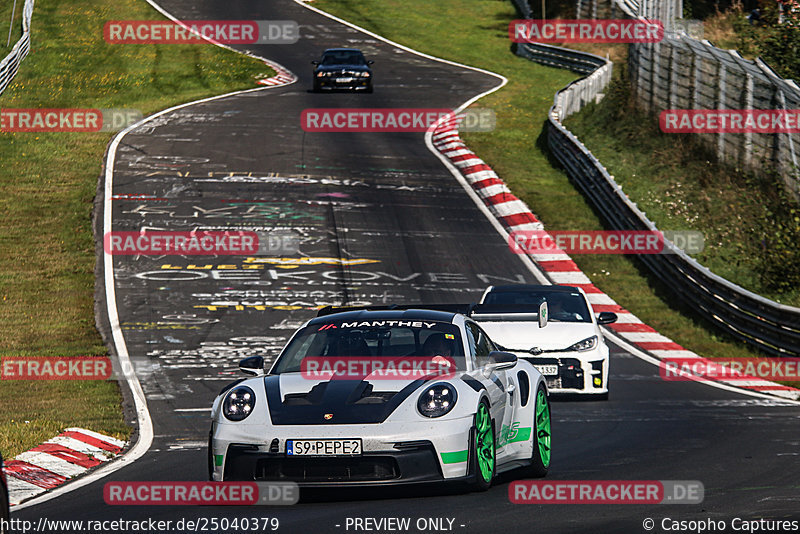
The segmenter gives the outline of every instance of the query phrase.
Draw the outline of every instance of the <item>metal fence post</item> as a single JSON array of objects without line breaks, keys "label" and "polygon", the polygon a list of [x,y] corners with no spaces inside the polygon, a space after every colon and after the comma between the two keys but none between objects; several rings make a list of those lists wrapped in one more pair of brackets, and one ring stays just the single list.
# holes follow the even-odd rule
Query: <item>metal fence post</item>
[{"label": "metal fence post", "polygon": [[16,6],[17,0],[14,0],[13,4],[12,5],[12,10],[9,29],[7,41],[7,45],[5,46],[9,47],[10,46],[11,36],[12,32]]},{"label": "metal fence post", "polygon": [[670,64],[669,70],[670,74],[670,90],[668,102],[669,109],[677,109],[677,80],[678,76],[677,72],[678,56],[678,47],[673,44],[671,45]]},{"label": "metal fence post", "polygon": [[651,89],[650,98],[650,109],[652,113],[658,111],[656,103],[656,95],[658,88],[658,84],[661,77],[660,52],[660,43],[653,43],[650,45],[651,55],[651,78],[650,91]]},{"label": "metal fence post", "polygon": [[[791,132],[787,132],[784,134],[786,137],[786,146],[787,146],[792,167],[786,174],[787,176],[784,181],[794,196],[797,197],[800,192],[798,189],[798,163],[793,138]],[[777,88],[777,94],[780,106],[780,109],[785,110],[787,109],[785,96],[783,91]],[[774,156],[778,163],[780,162],[780,148]],[[794,175],[794,183],[787,177],[792,174]],[[779,141],[782,134],[775,134]],[[779,142],[778,145],[783,144]]]},{"label": "metal fence post", "polygon": [[[753,133],[749,128],[745,133],[743,139],[743,164],[748,167],[752,165],[753,153]],[[746,81],[744,98],[743,109],[752,110],[753,108],[753,77],[750,73],[745,71]]]},{"label": "metal fence post", "polygon": [[[725,64],[720,61],[718,64],[718,80],[717,103],[716,109],[720,110],[725,109],[726,101],[726,73],[727,75]],[[722,161],[725,155],[724,151],[725,147],[725,135],[723,132],[719,132],[717,139],[717,155],[719,160]]]},{"label": "metal fence post", "polygon": [[691,48],[689,49],[691,56],[691,82],[689,99],[690,97],[690,109],[698,109],[698,91],[699,73],[698,56],[694,50]]}]

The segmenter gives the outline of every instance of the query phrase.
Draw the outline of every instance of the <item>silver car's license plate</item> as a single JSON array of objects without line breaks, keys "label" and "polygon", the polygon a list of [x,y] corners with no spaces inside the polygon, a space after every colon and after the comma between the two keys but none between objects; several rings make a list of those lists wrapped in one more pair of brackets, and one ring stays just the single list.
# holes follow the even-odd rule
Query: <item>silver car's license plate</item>
[{"label": "silver car's license plate", "polygon": [[558,365],[534,365],[543,375],[549,376],[558,375]]},{"label": "silver car's license plate", "polygon": [[353,78],[351,77],[345,77],[341,78],[337,78],[334,80],[338,83],[349,83],[353,81]]},{"label": "silver car's license plate", "polygon": [[361,455],[362,449],[362,439],[305,439],[303,440],[287,440],[286,445],[286,451],[287,455],[302,456],[350,456]]}]

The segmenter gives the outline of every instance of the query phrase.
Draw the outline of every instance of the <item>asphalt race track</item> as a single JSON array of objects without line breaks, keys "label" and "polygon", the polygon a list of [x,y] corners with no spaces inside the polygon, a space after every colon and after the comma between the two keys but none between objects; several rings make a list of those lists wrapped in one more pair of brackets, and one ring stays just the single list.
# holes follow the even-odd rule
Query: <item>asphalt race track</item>
[{"label": "asphalt race track", "polygon": [[[452,519],[455,532],[644,532],[643,519],[715,519],[729,522],[734,518],[800,519],[800,406],[726,391],[695,383],[661,381],[657,368],[613,346],[610,401],[553,404],[554,451],[549,479],[699,480],[705,485],[705,501],[699,505],[513,505],[508,498],[509,475],[501,478],[487,493],[464,494],[439,488],[313,492],[293,507],[111,507],[103,502],[105,481],[207,480],[206,445],[209,428],[208,408],[221,387],[240,376],[236,365],[242,357],[258,354],[273,358],[299,323],[314,315],[314,306],[336,303],[461,302],[478,296],[488,283],[537,282],[533,273],[508,247],[486,216],[424,142],[422,133],[305,133],[300,126],[300,112],[313,107],[453,108],[501,83],[497,77],[412,54],[286,0],[231,0],[227,2],[168,0],[160,5],[179,19],[296,20],[301,26],[301,40],[294,45],[253,46],[249,49],[286,67],[300,77],[296,84],[240,94],[184,107],[146,123],[121,139],[113,172],[113,230],[288,230],[303,236],[300,264],[278,264],[275,256],[242,257],[114,256],[113,265],[119,321],[153,418],[155,440],[143,458],[101,480],[14,514],[14,518],[80,520],[278,517],[281,532],[346,532],[346,518],[395,517]],[[311,94],[311,64],[323,48],[354,45],[375,61],[375,94]]]}]

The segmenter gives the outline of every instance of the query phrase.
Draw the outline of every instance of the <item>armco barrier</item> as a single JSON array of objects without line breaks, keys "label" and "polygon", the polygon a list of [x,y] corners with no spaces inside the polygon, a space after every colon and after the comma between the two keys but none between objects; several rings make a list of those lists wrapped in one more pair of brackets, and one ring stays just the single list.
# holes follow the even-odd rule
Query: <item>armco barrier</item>
[{"label": "armco barrier", "polygon": [[22,61],[28,54],[30,47],[30,27],[34,4],[34,0],[25,0],[22,15],[22,36],[14,46],[11,51],[0,63],[0,94],[2,94],[16,74]]},{"label": "armco barrier", "polygon": [[[591,74],[602,70],[603,81],[601,91],[610,80],[612,64],[602,57],[546,44],[536,43],[527,43],[518,45],[517,54],[538,63],[550,66],[567,69],[580,74]],[[586,83],[595,83],[596,78],[589,77],[593,80]]]},{"label": "armco barrier", "polygon": [[[800,356],[800,309],[780,304],[757,295],[718,276],[676,248],[672,254],[640,255],[641,260],[673,293],[721,329],[769,354],[776,356]],[[554,104],[549,110],[548,123],[548,146],[573,181],[598,210],[613,230],[657,230],[654,224],[627,196],[604,167],[574,135],[562,125],[562,121],[596,99],[611,79],[611,62],[594,55],[571,51],[562,55],[559,60],[565,68],[575,70],[584,69],[587,63],[602,60],[594,72],[568,85],[556,93]],[[517,48],[517,55],[536,61],[541,57],[542,44],[520,44]],[[570,57],[581,56],[572,66],[566,65]]]}]

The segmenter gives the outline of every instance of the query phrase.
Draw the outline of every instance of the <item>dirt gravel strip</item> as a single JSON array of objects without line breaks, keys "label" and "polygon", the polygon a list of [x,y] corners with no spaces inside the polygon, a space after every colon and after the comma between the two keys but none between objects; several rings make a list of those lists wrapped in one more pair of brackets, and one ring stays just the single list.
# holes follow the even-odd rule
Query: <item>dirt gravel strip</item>
[{"label": "dirt gravel strip", "polygon": [[[523,201],[516,197],[494,171],[465,145],[459,136],[458,127],[465,115],[461,114],[441,122],[434,130],[431,139],[434,147],[452,163],[481,199],[492,214],[510,233],[519,231],[544,230],[544,226]],[[594,285],[565,252],[528,255],[544,272],[548,279],[554,284],[575,286],[583,289],[595,312],[615,312],[620,319],[607,327],[631,344],[660,360],[678,358],[695,358],[708,361],[661,334],[624,308]],[[800,390],[765,380],[723,380],[718,382],[733,386],[792,400],[800,400]]]},{"label": "dirt gravel strip", "polygon": [[69,428],[57,436],[29,450],[18,455],[13,459],[4,462],[4,470],[7,477],[10,501],[12,507],[45,492],[53,489],[76,477],[80,476],[92,469],[111,460],[120,454],[128,444],[121,440],[82,428]]}]

